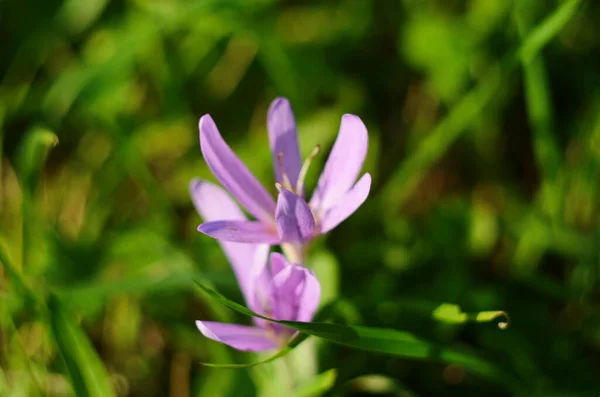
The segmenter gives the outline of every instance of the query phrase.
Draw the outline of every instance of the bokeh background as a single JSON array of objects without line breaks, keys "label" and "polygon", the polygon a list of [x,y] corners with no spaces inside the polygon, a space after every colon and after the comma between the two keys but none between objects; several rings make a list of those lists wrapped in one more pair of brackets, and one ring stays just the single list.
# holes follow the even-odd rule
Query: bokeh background
[{"label": "bokeh background", "polygon": [[[203,338],[194,328],[194,319],[248,321],[197,293],[192,280],[207,282],[232,299],[242,300],[231,271],[216,242],[195,231],[200,221],[188,196],[188,183],[194,176],[213,180],[199,152],[197,124],[199,117],[209,112],[232,147],[264,183],[275,191],[266,131],[266,110],[276,95],[290,98],[298,121],[303,156],[319,143],[325,149],[310,169],[309,186],[313,185],[336,135],[342,113],[358,114],[369,128],[369,154],[364,169],[374,175],[371,196],[355,215],[313,245],[308,265],[317,271],[324,288],[323,302],[343,299],[334,321],[406,330],[424,338],[476,354],[511,376],[506,382],[493,382],[457,364],[384,356],[315,341],[319,373],[335,368],[337,376],[303,395],[369,396],[422,396],[445,395],[598,396],[600,392],[599,212],[600,132],[600,4],[594,1],[492,0],[312,1],[25,0],[0,2],[0,248],[0,396],[103,395],[100,389],[84,395],[87,371],[106,377],[118,396],[268,396],[265,385],[274,380],[268,365],[234,371],[204,367],[199,362],[250,362],[254,358]],[[452,325],[434,321],[430,311],[442,302],[460,304],[465,311],[507,310],[513,323],[504,331],[492,323]]]}]

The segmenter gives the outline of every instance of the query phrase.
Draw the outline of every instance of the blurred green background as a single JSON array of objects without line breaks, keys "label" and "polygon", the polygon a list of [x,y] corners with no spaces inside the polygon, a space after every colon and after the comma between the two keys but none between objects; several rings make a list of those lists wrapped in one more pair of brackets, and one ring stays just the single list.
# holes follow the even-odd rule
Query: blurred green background
[{"label": "blurred green background", "polygon": [[[197,293],[191,280],[208,282],[230,298],[242,300],[231,271],[216,242],[195,231],[200,222],[188,195],[188,183],[193,176],[213,179],[199,151],[197,121],[209,112],[232,147],[264,183],[275,191],[265,123],[268,105],[277,95],[290,98],[298,121],[303,156],[317,144],[330,149],[343,113],[359,114],[369,129],[369,154],[364,169],[374,177],[370,198],[355,215],[311,247],[309,265],[317,272],[324,289],[323,303],[342,298],[334,321],[399,329],[476,354],[511,376],[499,385],[454,363],[386,357],[316,341],[318,372],[335,369],[337,375],[303,395],[384,396],[598,396],[600,392],[600,199],[600,3],[548,0],[408,0],[398,1],[150,0],[26,0],[0,2],[0,263],[0,396],[108,395],[98,377],[120,396],[266,396],[277,363],[237,371],[203,367],[200,362],[249,362],[253,358],[200,336],[193,320],[248,321]],[[504,331],[492,324],[447,325],[433,320],[430,311],[443,301],[458,304],[466,311],[507,310],[513,323]],[[308,176],[312,187],[327,155],[319,155]]]}]

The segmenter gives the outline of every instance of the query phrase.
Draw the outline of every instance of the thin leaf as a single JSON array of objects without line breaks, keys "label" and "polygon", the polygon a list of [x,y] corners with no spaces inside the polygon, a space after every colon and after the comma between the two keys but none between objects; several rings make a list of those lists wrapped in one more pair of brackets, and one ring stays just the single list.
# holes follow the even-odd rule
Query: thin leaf
[{"label": "thin leaf", "polygon": [[[290,340],[288,344],[272,356],[262,360],[249,363],[235,364],[202,363],[201,364],[209,367],[220,368],[233,369],[248,368],[271,362],[275,360],[286,356],[307,339],[310,335],[306,333],[298,333]],[[337,306],[338,302],[332,302],[319,310],[319,311],[315,316],[315,322],[323,321],[329,317],[332,311]]]},{"label": "thin leaf", "polygon": [[207,287],[197,283],[200,288],[210,297],[230,308],[248,316],[257,317],[273,322],[278,323],[307,334],[320,337],[334,343],[364,350],[413,359],[430,360],[460,364],[475,374],[515,390],[520,387],[519,382],[511,375],[504,372],[490,363],[470,353],[438,345],[420,338],[408,332],[390,329],[355,326],[348,326],[324,323],[308,323],[276,320],[260,315],[241,305],[231,301]]},{"label": "thin leaf", "polygon": [[317,322],[313,322],[309,323],[293,321],[275,320],[252,311],[246,307],[235,302],[229,300],[217,292],[206,286],[198,282],[195,283],[210,297],[222,304],[250,317],[257,317],[271,322],[275,322],[293,329],[326,339],[355,339],[357,335],[349,328],[333,324]]},{"label": "thin leaf", "polygon": [[566,24],[575,14],[583,0],[570,0],[565,2],[541,23],[535,27],[523,42],[517,53],[519,58],[521,58],[524,62],[528,62],[535,58],[538,52],[556,36]]},{"label": "thin leaf", "polygon": [[[533,133],[533,147],[538,165],[544,177],[548,179],[554,179],[561,163],[560,153],[553,129],[553,121],[550,90],[547,83],[546,71],[542,55],[537,55],[528,60],[522,56],[525,88],[525,94],[529,123]],[[515,17],[520,35],[524,38],[529,30],[528,19],[528,8],[523,3],[517,10]]]},{"label": "thin leaf", "polygon": [[63,358],[70,376],[75,394],[80,397],[111,397],[116,395],[111,387],[108,374],[87,336],[81,328],[75,324],[68,314],[63,310],[57,298],[51,296],[49,303],[52,330],[59,350]]}]

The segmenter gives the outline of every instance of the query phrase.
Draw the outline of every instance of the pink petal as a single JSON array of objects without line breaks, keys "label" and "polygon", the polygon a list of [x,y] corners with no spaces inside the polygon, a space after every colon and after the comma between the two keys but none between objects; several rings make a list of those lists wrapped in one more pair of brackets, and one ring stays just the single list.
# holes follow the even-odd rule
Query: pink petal
[{"label": "pink petal", "polygon": [[275,204],[272,197],[223,140],[213,120],[208,114],[201,118],[199,123],[200,137],[200,145],[204,158],[214,175],[229,192],[255,217],[266,222],[272,222],[275,209]]},{"label": "pink petal", "polygon": [[[274,318],[283,320],[304,321],[311,321],[319,303],[321,291],[319,282],[312,271],[301,265],[287,262],[284,257],[279,254],[273,253],[271,256],[271,267],[273,271],[273,275],[270,287],[270,293],[271,305]],[[280,270],[276,273],[274,263]],[[282,261],[281,265],[276,263]]]},{"label": "pink petal", "polygon": [[260,244],[277,244],[279,241],[277,234],[270,226],[258,221],[246,221],[224,220],[216,221],[203,223],[198,227],[198,231],[210,236],[219,240],[232,242]]},{"label": "pink petal", "polygon": [[225,190],[218,186],[210,182],[199,179],[194,179],[190,184],[190,193],[195,207],[198,212],[205,222],[221,220],[246,220],[247,218],[237,204]]},{"label": "pink petal", "polygon": [[[282,165],[293,187],[295,187],[297,183],[299,173],[302,166],[298,142],[298,137],[294,115],[288,100],[284,98],[277,98],[272,103],[268,111],[267,122],[270,146],[273,157],[276,179],[277,182],[282,183],[281,167]],[[279,152],[284,155],[278,160]]]},{"label": "pink petal", "polygon": [[321,289],[320,284],[314,273],[308,269],[304,269],[305,274],[304,288],[300,298],[296,321],[311,322],[316,311],[319,305],[321,294]]},{"label": "pink petal", "polygon": [[320,228],[320,233],[326,233],[334,228],[351,215],[361,206],[366,199],[370,191],[371,179],[370,174],[366,173],[343,197],[339,202],[339,203],[327,211],[321,219]]},{"label": "pink petal", "polygon": [[275,218],[279,235],[282,242],[301,242],[312,238],[315,230],[315,221],[312,212],[304,200],[297,195],[287,190],[282,189],[279,194],[278,198]]},{"label": "pink petal", "polygon": [[[269,244],[253,244],[229,242],[218,240],[235,273],[238,283],[248,305],[250,305],[253,295],[254,280],[266,265],[269,249]],[[207,181],[196,179],[191,182],[190,189],[191,196],[196,209],[204,221],[232,220],[245,221],[246,217],[232,198],[221,188]]]},{"label": "pink petal", "polygon": [[270,254],[270,262],[271,270],[272,274],[276,274],[283,270],[286,267],[290,266],[290,263],[286,260],[285,256],[280,253],[274,252]]},{"label": "pink petal", "polygon": [[271,288],[271,299],[274,318],[280,320],[296,320],[299,306],[300,294],[305,278],[305,274],[302,267],[293,264],[284,268],[278,273],[273,276]]},{"label": "pink petal", "polygon": [[203,335],[211,339],[228,345],[236,349],[244,351],[261,351],[273,349],[277,347],[277,343],[266,330],[256,327],[207,321],[196,321],[196,326]]},{"label": "pink petal", "polygon": [[324,168],[310,202],[310,206],[320,215],[338,203],[355,182],[361,169],[367,153],[368,143],[368,137],[367,130],[360,118],[354,115],[346,114],[342,117],[339,133]]}]

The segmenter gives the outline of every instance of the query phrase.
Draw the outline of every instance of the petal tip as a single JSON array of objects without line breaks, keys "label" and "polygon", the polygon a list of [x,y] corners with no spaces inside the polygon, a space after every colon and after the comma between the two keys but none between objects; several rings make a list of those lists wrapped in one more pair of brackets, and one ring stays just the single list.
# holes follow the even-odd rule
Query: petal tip
[{"label": "petal tip", "polygon": [[199,123],[199,133],[201,146],[204,139],[208,139],[208,137],[215,134],[219,135],[219,133],[215,123],[211,116],[208,114],[206,114],[200,118]]},{"label": "petal tip", "polygon": [[366,131],[366,127],[364,123],[360,117],[356,115],[347,113],[342,115],[342,122],[348,122],[353,123],[360,127]]},{"label": "petal tip", "polygon": [[205,126],[207,122],[214,122],[210,114],[205,114],[200,118],[198,123],[200,131],[201,130],[203,129],[203,126]]},{"label": "petal tip", "polygon": [[[365,178],[364,179],[369,182],[368,183],[370,186],[372,179],[372,177],[370,173],[368,172],[366,172],[361,178],[361,179]],[[365,183],[367,183],[366,181]]]},{"label": "petal tip", "polygon": [[290,105],[289,101],[287,98],[283,97],[276,97],[272,102],[269,108],[269,113],[273,112],[274,111],[279,107],[283,105],[291,106]]},{"label": "petal tip", "polygon": [[213,335],[204,324],[203,321],[199,320],[197,320],[196,319],[195,324],[199,332],[208,337],[214,336]]}]

